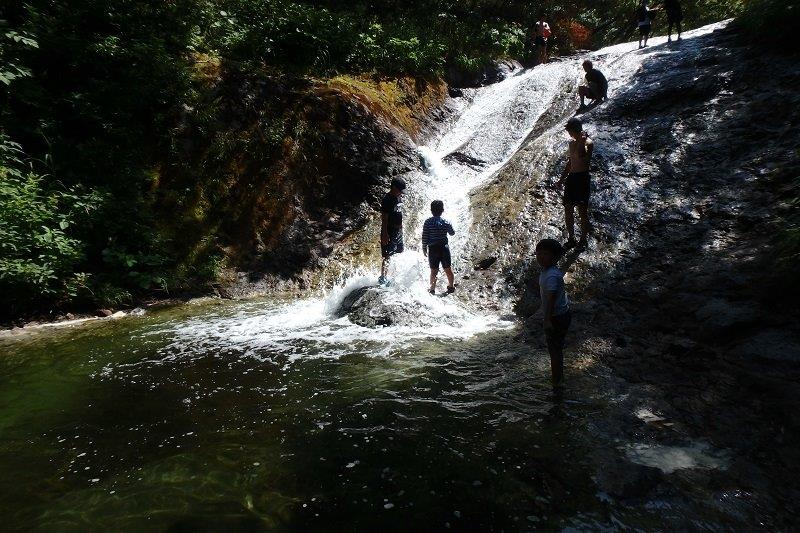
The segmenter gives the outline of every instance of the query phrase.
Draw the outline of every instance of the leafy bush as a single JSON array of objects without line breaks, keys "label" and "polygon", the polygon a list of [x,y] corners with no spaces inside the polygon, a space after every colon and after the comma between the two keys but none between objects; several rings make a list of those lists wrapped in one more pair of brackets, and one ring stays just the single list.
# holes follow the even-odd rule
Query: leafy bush
[{"label": "leafy bush", "polygon": [[74,236],[73,230],[96,209],[100,199],[95,195],[82,193],[79,187],[67,188],[49,185],[44,177],[24,168],[20,147],[0,133],[0,306],[12,311],[18,311],[42,301],[57,301],[76,298],[87,285],[88,274],[74,271],[84,257],[84,244]]},{"label": "leafy bush", "polygon": [[800,25],[800,0],[749,0],[744,4],[744,8],[738,21],[745,29],[753,40],[778,47],[784,47],[788,50],[796,50],[797,48],[795,32]]}]

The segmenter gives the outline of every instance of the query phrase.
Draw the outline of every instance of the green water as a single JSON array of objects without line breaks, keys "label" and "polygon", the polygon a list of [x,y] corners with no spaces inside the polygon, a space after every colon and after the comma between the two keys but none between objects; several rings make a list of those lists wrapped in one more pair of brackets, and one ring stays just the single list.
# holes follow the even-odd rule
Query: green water
[{"label": "green water", "polygon": [[[187,341],[174,328],[190,320],[211,322],[238,313],[237,304],[164,311],[148,316],[0,337],[0,508],[5,530],[247,531],[374,530],[474,530],[521,531],[534,529],[613,527],[622,523],[657,525],[663,516],[679,516],[686,510],[669,506],[647,512],[615,505],[597,494],[593,450],[610,445],[592,424],[608,400],[589,369],[584,371],[562,401],[554,401],[548,387],[548,361],[543,353],[520,342],[517,329],[497,331],[462,340],[419,340],[388,356],[374,357],[360,348],[336,357],[284,357],[278,349]],[[276,304],[262,302],[249,305],[251,315]]]}]

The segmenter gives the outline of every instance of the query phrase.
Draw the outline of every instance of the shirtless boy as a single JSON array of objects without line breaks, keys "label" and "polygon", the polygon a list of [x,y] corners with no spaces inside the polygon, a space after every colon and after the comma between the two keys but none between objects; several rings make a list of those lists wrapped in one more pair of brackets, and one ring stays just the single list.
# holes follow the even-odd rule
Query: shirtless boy
[{"label": "shirtless boy", "polygon": [[[573,117],[566,123],[566,130],[571,138],[568,148],[568,159],[561,177],[557,183],[559,187],[565,183],[564,189],[563,200],[565,211],[565,221],[568,233],[568,240],[564,248],[570,248],[577,245],[584,249],[587,245],[589,230],[588,208],[590,192],[590,179],[589,172],[591,155],[594,147],[593,142],[582,129],[582,122],[577,117]],[[577,205],[579,213],[581,226],[581,238],[579,243],[575,242],[574,221],[574,209]]]}]

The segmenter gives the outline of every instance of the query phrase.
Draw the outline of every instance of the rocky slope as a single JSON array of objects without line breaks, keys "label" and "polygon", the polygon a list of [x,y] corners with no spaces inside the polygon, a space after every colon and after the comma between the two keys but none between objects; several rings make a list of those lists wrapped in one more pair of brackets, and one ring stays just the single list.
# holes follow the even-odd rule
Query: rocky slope
[{"label": "rocky slope", "polygon": [[[593,238],[587,251],[569,253],[563,262],[575,309],[571,353],[575,380],[589,368],[609,367],[620,401],[599,425],[635,433],[640,440],[663,446],[694,437],[729,452],[730,468],[712,473],[698,466],[672,481],[695,490],[706,490],[722,507],[729,487],[746,487],[751,493],[755,516],[785,517],[800,493],[797,481],[799,427],[794,412],[800,393],[800,333],[796,303],[797,277],[776,262],[775,241],[794,212],[800,148],[800,99],[796,90],[800,77],[793,65],[796,57],[773,55],[744,45],[734,29],[722,29],[704,37],[629,53],[649,55],[629,86],[613,90],[615,64],[605,66],[612,74],[611,101],[582,115],[597,145],[594,169]],[[498,260],[486,270],[467,271],[463,287],[472,305],[502,309],[514,307],[522,316],[531,317],[539,306],[532,246],[542,236],[562,238],[563,216],[553,178],[563,163],[563,121],[575,111],[576,101],[563,100],[531,135],[529,141],[489,185],[473,194],[476,237],[472,244],[472,261],[494,256]],[[647,471],[620,471],[600,485],[621,497],[639,497],[656,485]],[[613,420],[645,408],[653,415],[634,426]],[[779,480],[786,488],[780,501],[765,496],[767,480]],[[529,343],[543,349],[539,321],[532,317]],[[792,527],[789,521],[764,524],[776,528]]]}]

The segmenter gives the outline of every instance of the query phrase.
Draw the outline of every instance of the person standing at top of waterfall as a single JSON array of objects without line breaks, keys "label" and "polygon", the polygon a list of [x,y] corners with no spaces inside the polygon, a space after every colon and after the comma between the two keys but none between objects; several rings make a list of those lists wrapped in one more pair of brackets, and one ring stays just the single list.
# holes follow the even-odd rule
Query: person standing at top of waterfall
[{"label": "person standing at top of waterfall", "polygon": [[543,64],[548,62],[548,56],[547,51],[548,41],[552,33],[549,24],[544,21],[544,14],[540,12],[537,21],[534,26],[534,43],[536,48],[537,58],[537,64]]},{"label": "person standing at top of waterfall", "polygon": [[[564,185],[563,201],[565,212],[565,221],[569,239],[564,247],[570,248],[576,245],[584,249],[588,243],[589,226],[588,210],[590,191],[590,161],[594,146],[592,139],[583,131],[582,122],[576,116],[568,120],[565,128],[571,139],[568,146],[568,159],[561,177],[557,183],[558,187]],[[575,242],[574,219],[574,209],[577,205],[579,211],[581,230],[581,238],[579,243]]]},{"label": "person standing at top of waterfall", "polygon": [[563,253],[563,248],[559,242],[553,239],[542,239],[536,246],[535,253],[537,262],[542,268],[539,278],[539,284],[545,336],[551,363],[552,382],[555,389],[563,388],[563,376],[564,362],[563,351],[565,338],[571,322],[571,316],[568,298],[565,289],[563,272],[557,268],[557,263]]},{"label": "person standing at top of waterfall", "polygon": [[381,285],[387,283],[386,272],[388,263],[391,256],[403,252],[404,248],[402,230],[402,197],[406,187],[405,181],[401,178],[392,178],[390,189],[383,198],[381,206],[381,235],[380,239],[382,258],[381,274],[378,281]]},{"label": "person standing at top of waterfall", "polygon": [[608,83],[607,79],[598,69],[594,68],[591,60],[585,60],[582,65],[585,72],[586,85],[579,86],[578,91],[581,103],[580,105],[581,109],[586,107],[584,99],[588,97],[592,102],[592,104],[601,102],[607,99]]},{"label": "person standing at top of waterfall", "polygon": [[454,276],[451,266],[451,255],[449,247],[448,236],[455,233],[451,223],[441,217],[445,207],[441,200],[434,200],[430,205],[432,216],[424,222],[422,234],[422,246],[423,254],[428,258],[430,270],[430,284],[429,293],[434,295],[439,268],[442,267],[447,277],[448,283],[446,294],[454,293]]},{"label": "person standing at top of waterfall", "polygon": [[668,42],[672,41],[671,37],[673,26],[676,26],[677,36],[677,40],[681,41],[681,23],[683,19],[681,6],[679,0],[665,0],[663,6],[665,12],[666,12],[668,28]]},{"label": "person standing at top of waterfall", "polygon": [[647,4],[647,0],[642,0],[637,10],[638,29],[640,33],[639,44],[639,48],[647,47],[647,41],[650,36],[652,15],[655,9],[649,8]]}]

